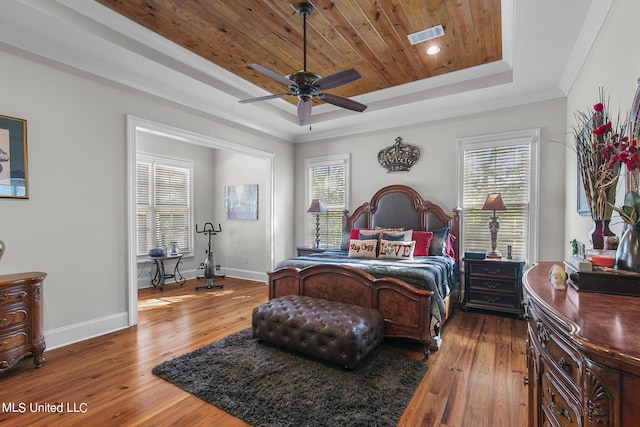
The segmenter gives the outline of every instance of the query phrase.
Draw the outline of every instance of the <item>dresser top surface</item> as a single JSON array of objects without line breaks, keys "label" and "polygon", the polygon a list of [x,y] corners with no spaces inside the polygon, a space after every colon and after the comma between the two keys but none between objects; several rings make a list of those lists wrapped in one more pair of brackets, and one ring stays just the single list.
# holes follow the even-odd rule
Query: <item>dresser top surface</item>
[{"label": "dresser top surface", "polygon": [[549,279],[549,271],[554,264],[562,265],[562,262],[541,262],[525,272],[523,279],[524,289],[538,307],[557,321],[582,348],[594,354],[598,354],[640,367],[640,297],[611,295],[587,292],[578,292],[568,284],[566,291],[555,290]]}]

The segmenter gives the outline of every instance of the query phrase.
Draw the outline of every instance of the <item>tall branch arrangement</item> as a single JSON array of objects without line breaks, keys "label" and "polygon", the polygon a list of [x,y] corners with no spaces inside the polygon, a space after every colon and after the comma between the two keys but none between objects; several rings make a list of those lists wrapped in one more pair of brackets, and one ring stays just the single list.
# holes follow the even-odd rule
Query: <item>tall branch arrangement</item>
[{"label": "tall branch arrangement", "polygon": [[575,114],[576,123],[573,128],[578,166],[591,216],[595,220],[610,220],[613,210],[612,206],[615,202],[616,190],[621,164],[621,153],[629,151],[629,140],[626,134],[627,122],[626,118],[621,121],[618,116],[614,127],[609,113],[608,98],[605,99],[605,92],[601,87],[599,95],[599,102],[586,112],[578,111]]}]

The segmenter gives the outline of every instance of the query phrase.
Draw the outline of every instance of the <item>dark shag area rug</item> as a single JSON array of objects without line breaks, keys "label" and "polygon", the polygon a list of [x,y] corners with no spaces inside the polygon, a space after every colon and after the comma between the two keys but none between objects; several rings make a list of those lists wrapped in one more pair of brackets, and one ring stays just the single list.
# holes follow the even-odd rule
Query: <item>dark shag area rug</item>
[{"label": "dark shag area rug", "polygon": [[339,426],[396,426],[403,412],[427,370],[425,363],[402,356],[376,351],[351,371],[253,339],[250,328],[154,367],[152,373],[254,426],[302,427]]}]

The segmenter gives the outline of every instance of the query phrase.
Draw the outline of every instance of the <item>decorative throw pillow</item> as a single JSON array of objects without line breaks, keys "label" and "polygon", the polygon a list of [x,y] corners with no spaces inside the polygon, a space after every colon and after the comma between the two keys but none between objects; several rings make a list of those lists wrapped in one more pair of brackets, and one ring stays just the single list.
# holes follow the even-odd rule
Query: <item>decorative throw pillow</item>
[{"label": "decorative throw pillow", "polygon": [[392,241],[404,241],[404,234],[394,233],[383,233],[382,238],[382,239]]},{"label": "decorative throw pillow", "polygon": [[352,228],[350,231],[349,239],[358,239],[359,232],[362,230],[367,230],[369,229],[359,228]]},{"label": "decorative throw pillow", "polygon": [[379,258],[407,259],[412,259],[414,254],[415,241],[406,242],[402,241],[391,241],[382,239],[380,242],[380,249]]},{"label": "decorative throw pillow", "polygon": [[370,230],[360,229],[358,235],[358,239],[361,240],[370,240],[372,239],[377,240],[380,238],[381,232],[377,230]]},{"label": "decorative throw pillow", "polygon": [[447,241],[445,245],[445,253],[450,257],[455,260],[455,251],[453,245],[456,239],[456,236],[451,233],[449,233]]},{"label": "decorative throw pillow", "polygon": [[377,239],[361,240],[355,239],[351,239],[349,245],[349,252],[347,256],[355,258],[376,258],[376,251],[378,242]]},{"label": "decorative throw pillow", "polygon": [[405,231],[405,229],[403,227],[389,228],[377,226],[376,225],[375,230],[381,230],[384,232],[390,232],[401,231]]},{"label": "decorative throw pillow", "polygon": [[414,231],[412,234],[412,240],[416,242],[415,244],[414,253],[415,256],[429,256],[429,250],[433,236],[433,232],[421,231]]},{"label": "decorative throw pillow", "polygon": [[433,235],[430,246],[429,251],[429,256],[442,256],[446,255],[446,245],[448,241],[449,232],[449,228],[447,227],[441,229],[433,231]]},{"label": "decorative throw pillow", "polygon": [[413,230],[407,230],[405,231],[384,231],[381,238],[386,240],[397,241],[403,241],[407,242],[412,240],[412,236]]}]

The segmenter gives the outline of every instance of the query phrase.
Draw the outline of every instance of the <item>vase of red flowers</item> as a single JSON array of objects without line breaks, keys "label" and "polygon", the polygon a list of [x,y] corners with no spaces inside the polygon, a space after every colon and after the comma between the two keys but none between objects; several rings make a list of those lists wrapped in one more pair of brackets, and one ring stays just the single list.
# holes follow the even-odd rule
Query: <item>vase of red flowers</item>
[{"label": "vase of red flowers", "polygon": [[591,216],[594,222],[594,230],[591,238],[594,249],[604,249],[604,236],[614,234],[607,228],[611,218],[616,195],[616,187],[624,157],[623,152],[627,152],[629,148],[629,141],[626,132],[627,121],[618,119],[613,124],[604,91],[601,87],[599,102],[586,112],[579,111],[575,113],[576,123],[573,127],[579,172]]}]

